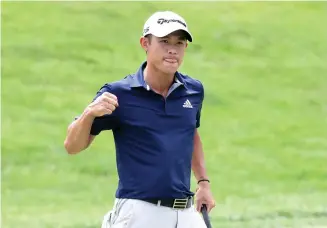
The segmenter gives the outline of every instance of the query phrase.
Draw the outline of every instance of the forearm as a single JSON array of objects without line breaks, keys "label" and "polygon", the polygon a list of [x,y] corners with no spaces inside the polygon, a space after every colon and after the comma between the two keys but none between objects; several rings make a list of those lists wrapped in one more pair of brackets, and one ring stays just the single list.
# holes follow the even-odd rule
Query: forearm
[{"label": "forearm", "polygon": [[64,144],[67,152],[71,154],[77,153],[83,150],[88,147],[89,144],[91,139],[90,132],[94,118],[89,112],[88,110],[85,110],[81,116],[68,127],[67,134]]},{"label": "forearm", "polygon": [[192,160],[192,169],[195,177],[197,181],[201,179],[208,179],[207,172],[206,172],[204,156],[202,144],[200,137],[197,131],[196,132],[194,138],[194,148]]}]

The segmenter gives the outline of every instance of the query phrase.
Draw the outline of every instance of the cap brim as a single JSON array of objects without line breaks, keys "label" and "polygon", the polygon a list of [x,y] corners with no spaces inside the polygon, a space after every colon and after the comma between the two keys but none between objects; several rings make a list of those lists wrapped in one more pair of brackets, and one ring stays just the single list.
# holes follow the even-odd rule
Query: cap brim
[{"label": "cap brim", "polygon": [[157,37],[164,37],[172,33],[181,30],[179,31],[184,31],[186,35],[187,40],[190,42],[194,41],[193,40],[192,34],[183,26],[181,26],[177,24],[178,25],[172,26],[167,26],[154,29],[153,30],[148,32],[147,34],[151,34]]}]

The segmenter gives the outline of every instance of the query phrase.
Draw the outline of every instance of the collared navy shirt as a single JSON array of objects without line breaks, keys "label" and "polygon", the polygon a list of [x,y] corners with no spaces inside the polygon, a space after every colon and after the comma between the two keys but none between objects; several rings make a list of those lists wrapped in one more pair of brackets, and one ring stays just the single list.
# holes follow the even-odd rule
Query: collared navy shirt
[{"label": "collared navy shirt", "polygon": [[195,129],[200,126],[201,109],[204,96],[204,89],[201,82],[179,72],[175,73],[175,82],[171,87],[166,98],[154,92],[144,81],[143,72],[147,62],[144,62],[136,73],[128,76],[121,80],[103,85],[97,93],[95,99],[104,92],[109,92],[117,96],[119,106],[112,114],[95,118],[91,130],[91,135],[97,135],[104,130],[112,130],[115,142],[117,167],[119,179],[118,187],[116,193],[116,198],[132,198],[136,199],[153,198],[183,198],[194,194],[190,189],[191,167]]}]

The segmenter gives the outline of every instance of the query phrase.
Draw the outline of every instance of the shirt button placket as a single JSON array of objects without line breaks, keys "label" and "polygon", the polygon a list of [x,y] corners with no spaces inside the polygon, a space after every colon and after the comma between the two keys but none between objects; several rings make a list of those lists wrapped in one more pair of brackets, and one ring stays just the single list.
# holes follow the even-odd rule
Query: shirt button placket
[{"label": "shirt button placket", "polygon": [[166,114],[166,108],[167,102],[166,98],[162,97],[161,96],[161,100],[163,103],[163,107],[162,105],[164,113]]},{"label": "shirt button placket", "polygon": [[167,114],[167,112],[168,106],[167,108],[168,104],[167,97],[164,102],[165,102],[165,114]]}]

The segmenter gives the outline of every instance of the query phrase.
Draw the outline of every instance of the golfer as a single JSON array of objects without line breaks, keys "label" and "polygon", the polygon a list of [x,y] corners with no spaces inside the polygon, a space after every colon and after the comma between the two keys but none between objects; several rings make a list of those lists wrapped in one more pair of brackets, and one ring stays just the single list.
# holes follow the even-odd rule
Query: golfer
[{"label": "golfer", "polygon": [[[113,132],[116,149],[116,160],[119,179],[114,205],[104,216],[102,228],[205,228],[205,224],[200,213],[201,206],[205,204],[209,212],[215,205],[210,188],[210,181],[206,173],[204,158],[200,136],[197,129],[200,125],[201,109],[204,98],[204,87],[200,81],[177,71],[183,60],[185,50],[193,38],[184,19],[176,13],[169,11],[161,11],[153,14],[145,23],[140,43],[146,54],[146,59],[135,72],[115,82],[107,83],[100,87],[93,100],[68,128],[65,144],[65,148],[69,154],[75,154],[87,148],[101,131],[109,130]],[[197,190],[194,194],[190,189],[190,184],[192,169],[198,183]]]}]

